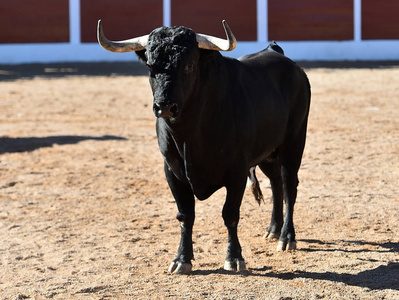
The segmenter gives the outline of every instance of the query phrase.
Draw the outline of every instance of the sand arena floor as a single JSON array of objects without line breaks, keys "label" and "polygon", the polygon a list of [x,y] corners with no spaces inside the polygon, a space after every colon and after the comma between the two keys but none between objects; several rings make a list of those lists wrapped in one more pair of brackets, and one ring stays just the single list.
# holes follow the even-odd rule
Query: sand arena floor
[{"label": "sand arena floor", "polygon": [[[383,64],[304,64],[312,86],[312,99],[307,143],[300,173],[300,182],[294,220],[298,239],[298,251],[278,254],[275,250],[277,243],[265,241],[262,237],[270,220],[271,204],[267,201],[259,207],[248,190],[243,201],[239,231],[240,240],[249,271],[247,275],[230,273],[223,270],[227,234],[220,215],[226,191],[220,190],[208,200],[196,204],[197,216],[193,234],[195,259],[191,276],[172,276],[166,271],[178,248],[180,227],[175,217],[177,210],[163,175],[162,159],[159,153],[155,134],[151,92],[144,68],[136,63],[123,64],[92,64],[0,66],[0,107],[2,115],[0,123],[0,299],[320,299],[399,299],[399,69],[397,65]],[[258,172],[265,197],[271,197],[269,180]]]}]

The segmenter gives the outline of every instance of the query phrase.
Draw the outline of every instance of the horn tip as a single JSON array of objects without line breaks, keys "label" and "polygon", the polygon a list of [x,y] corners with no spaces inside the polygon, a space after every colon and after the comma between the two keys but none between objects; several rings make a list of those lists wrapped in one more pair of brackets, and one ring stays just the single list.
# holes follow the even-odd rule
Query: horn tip
[{"label": "horn tip", "polygon": [[98,34],[101,29],[102,27],[102,23],[100,18],[97,23],[97,32]]},{"label": "horn tip", "polygon": [[222,20],[222,24],[224,28],[228,28],[230,31],[230,29],[229,25],[228,25],[226,20],[224,20],[226,19]]},{"label": "horn tip", "polygon": [[101,31],[102,29],[102,21],[100,18],[97,23],[97,31]]}]

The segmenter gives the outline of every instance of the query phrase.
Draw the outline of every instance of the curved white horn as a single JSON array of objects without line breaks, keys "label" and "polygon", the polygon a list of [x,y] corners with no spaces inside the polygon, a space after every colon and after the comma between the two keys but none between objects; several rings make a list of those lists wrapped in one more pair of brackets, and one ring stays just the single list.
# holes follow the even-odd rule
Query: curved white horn
[{"label": "curved white horn", "polygon": [[120,53],[130,52],[144,50],[146,45],[148,41],[148,35],[143,36],[130,39],[121,41],[109,41],[105,36],[103,32],[101,20],[98,20],[97,35],[98,43],[105,49],[111,52]]},{"label": "curved white horn", "polygon": [[198,47],[204,49],[220,51],[230,51],[234,50],[237,44],[237,41],[234,35],[225,20],[222,21],[222,22],[226,35],[227,39],[226,40],[222,39],[212,36],[201,34],[197,34],[197,37]]}]

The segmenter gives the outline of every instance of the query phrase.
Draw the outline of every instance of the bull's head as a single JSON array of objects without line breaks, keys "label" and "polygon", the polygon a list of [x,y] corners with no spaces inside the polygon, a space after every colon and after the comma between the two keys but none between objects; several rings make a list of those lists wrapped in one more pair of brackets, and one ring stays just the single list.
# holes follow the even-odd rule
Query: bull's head
[{"label": "bull's head", "polygon": [[227,38],[226,40],[211,36],[202,34],[196,34],[192,30],[185,27],[175,27],[171,28],[163,27],[156,29],[148,35],[143,36],[121,41],[109,41],[105,36],[102,29],[101,20],[99,20],[97,36],[99,44],[108,51],[119,53],[130,52],[135,51],[141,60],[145,62],[150,71],[150,83],[154,98],[154,102],[153,106],[155,117],[172,118],[176,118],[180,116],[182,112],[184,104],[193,92],[198,74],[198,65],[201,54],[200,49],[220,51],[232,51],[236,46],[237,42],[231,30],[224,20],[223,23]]}]

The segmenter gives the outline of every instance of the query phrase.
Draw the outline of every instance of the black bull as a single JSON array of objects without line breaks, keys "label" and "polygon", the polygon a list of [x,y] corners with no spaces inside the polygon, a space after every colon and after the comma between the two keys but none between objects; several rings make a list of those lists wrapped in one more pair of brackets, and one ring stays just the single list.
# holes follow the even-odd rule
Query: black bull
[{"label": "black bull", "polygon": [[[218,51],[200,49],[194,32],[184,27],[163,28],[155,29],[148,37],[148,41],[141,50],[134,50],[150,69],[150,83],[154,98],[153,110],[157,117],[156,128],[160,150],[164,158],[164,168],[167,181],[175,199],[178,209],[177,217],[181,227],[181,239],[177,254],[168,271],[176,273],[189,273],[192,267],[191,262],[193,258],[192,233],[195,216],[195,197],[203,201],[223,186],[228,191],[222,214],[228,233],[228,240],[225,270],[246,270],[237,233],[241,204],[248,177],[253,181],[253,190],[257,200],[263,198],[254,172],[257,165],[270,180],[273,196],[273,210],[266,237],[279,239],[277,251],[296,249],[293,212],[297,194],[298,174],[305,143],[310,100],[310,86],[306,74],[291,60],[283,55],[281,48],[274,44],[265,50],[236,60],[222,56]],[[283,219],[283,199],[287,208]]]}]

